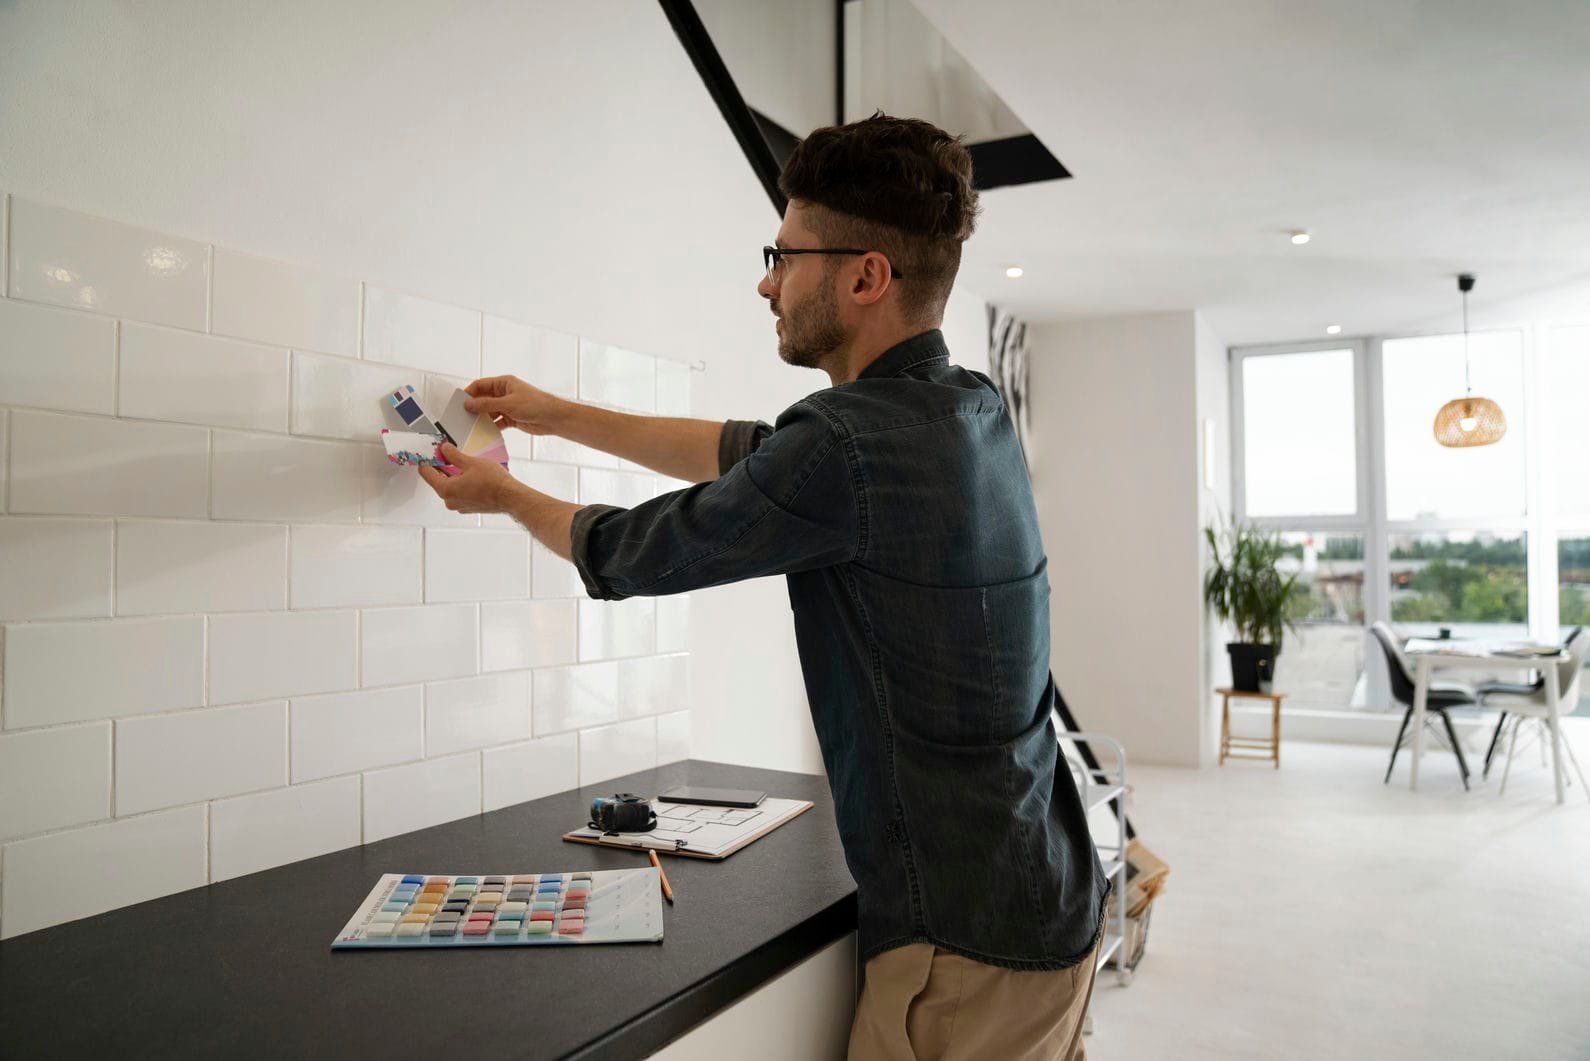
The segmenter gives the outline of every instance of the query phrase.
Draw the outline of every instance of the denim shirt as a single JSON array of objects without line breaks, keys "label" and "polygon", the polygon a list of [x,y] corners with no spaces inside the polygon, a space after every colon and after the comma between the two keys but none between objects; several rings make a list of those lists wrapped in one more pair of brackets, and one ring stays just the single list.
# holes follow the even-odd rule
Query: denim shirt
[{"label": "denim shirt", "polygon": [[1059,757],[1051,715],[1056,695],[1050,672],[1049,584],[1030,483],[1011,419],[988,377],[950,364],[942,335],[935,329],[890,348],[850,383],[816,392],[785,411],[774,425],[731,420],[720,438],[720,477],[624,510],[595,504],[577,511],[572,536],[574,561],[592,598],[673,594],[764,575],[785,574],[806,689],[836,808],[837,826],[858,893],[859,940],[864,959],[909,942],[925,941],[982,962],[1020,969],[1061,969],[1091,956],[1108,888],[1070,772]]}]

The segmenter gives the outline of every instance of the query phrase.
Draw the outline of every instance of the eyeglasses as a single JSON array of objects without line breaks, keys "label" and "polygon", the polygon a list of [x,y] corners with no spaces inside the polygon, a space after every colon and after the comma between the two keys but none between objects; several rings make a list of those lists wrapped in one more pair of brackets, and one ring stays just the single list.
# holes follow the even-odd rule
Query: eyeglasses
[{"label": "eyeglasses", "polygon": [[[871,252],[867,250],[855,249],[820,248],[812,249],[793,249],[764,246],[762,249],[765,269],[770,282],[777,282],[778,274],[782,271],[783,259],[790,256],[805,254],[855,255],[863,255]],[[891,277],[897,279],[903,278],[903,274],[891,264]]]}]

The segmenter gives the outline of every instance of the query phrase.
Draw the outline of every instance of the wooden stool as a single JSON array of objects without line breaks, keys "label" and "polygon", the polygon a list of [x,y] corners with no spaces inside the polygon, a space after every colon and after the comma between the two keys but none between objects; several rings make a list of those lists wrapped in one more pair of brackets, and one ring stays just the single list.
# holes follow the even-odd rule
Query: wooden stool
[{"label": "wooden stool", "polygon": [[[1280,764],[1279,748],[1280,744],[1280,717],[1281,701],[1289,694],[1278,692],[1253,692],[1221,687],[1214,690],[1223,696],[1221,741],[1219,765],[1223,765],[1227,757],[1272,760],[1277,770]],[[1269,739],[1240,737],[1232,738],[1230,730],[1230,703],[1233,698],[1269,700],[1272,710],[1271,735]],[[1260,751],[1264,754],[1250,754]]]}]

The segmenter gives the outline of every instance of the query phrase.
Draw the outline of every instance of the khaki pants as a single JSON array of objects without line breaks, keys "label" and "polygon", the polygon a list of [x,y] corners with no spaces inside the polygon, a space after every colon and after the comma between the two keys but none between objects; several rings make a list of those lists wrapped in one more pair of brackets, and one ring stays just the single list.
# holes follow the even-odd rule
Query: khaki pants
[{"label": "khaki pants", "polygon": [[1085,1057],[1081,1033],[1094,982],[1096,952],[1070,968],[1051,971],[1020,971],[981,963],[923,942],[886,950],[866,963],[864,984],[849,1042],[849,1061],[959,1061],[963,1059],[1082,1061]]}]

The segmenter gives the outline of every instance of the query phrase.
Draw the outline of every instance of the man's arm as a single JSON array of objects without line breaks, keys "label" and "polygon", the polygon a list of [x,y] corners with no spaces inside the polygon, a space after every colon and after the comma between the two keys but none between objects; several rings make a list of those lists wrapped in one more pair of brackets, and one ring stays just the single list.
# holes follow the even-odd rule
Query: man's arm
[{"label": "man's arm", "polygon": [[557,397],[511,375],[479,379],[467,387],[469,412],[490,414],[500,425],[516,427],[534,435],[552,434],[627,459],[668,477],[693,482],[716,480],[720,469],[720,445],[725,425],[720,421],[625,414]]},{"label": "man's arm", "polygon": [[418,473],[436,492],[450,510],[464,513],[503,512],[516,519],[544,546],[565,560],[571,559],[571,529],[574,515],[582,506],[551,497],[516,480],[494,461],[465,455],[448,443],[442,443],[440,455],[458,469],[460,473],[452,478],[434,467],[421,466]]},{"label": "man's arm", "polygon": [[695,483],[715,480],[719,475],[719,444],[725,424],[721,421],[628,414],[561,399],[562,407],[555,415],[553,433],[570,440],[634,462],[668,477]]}]

